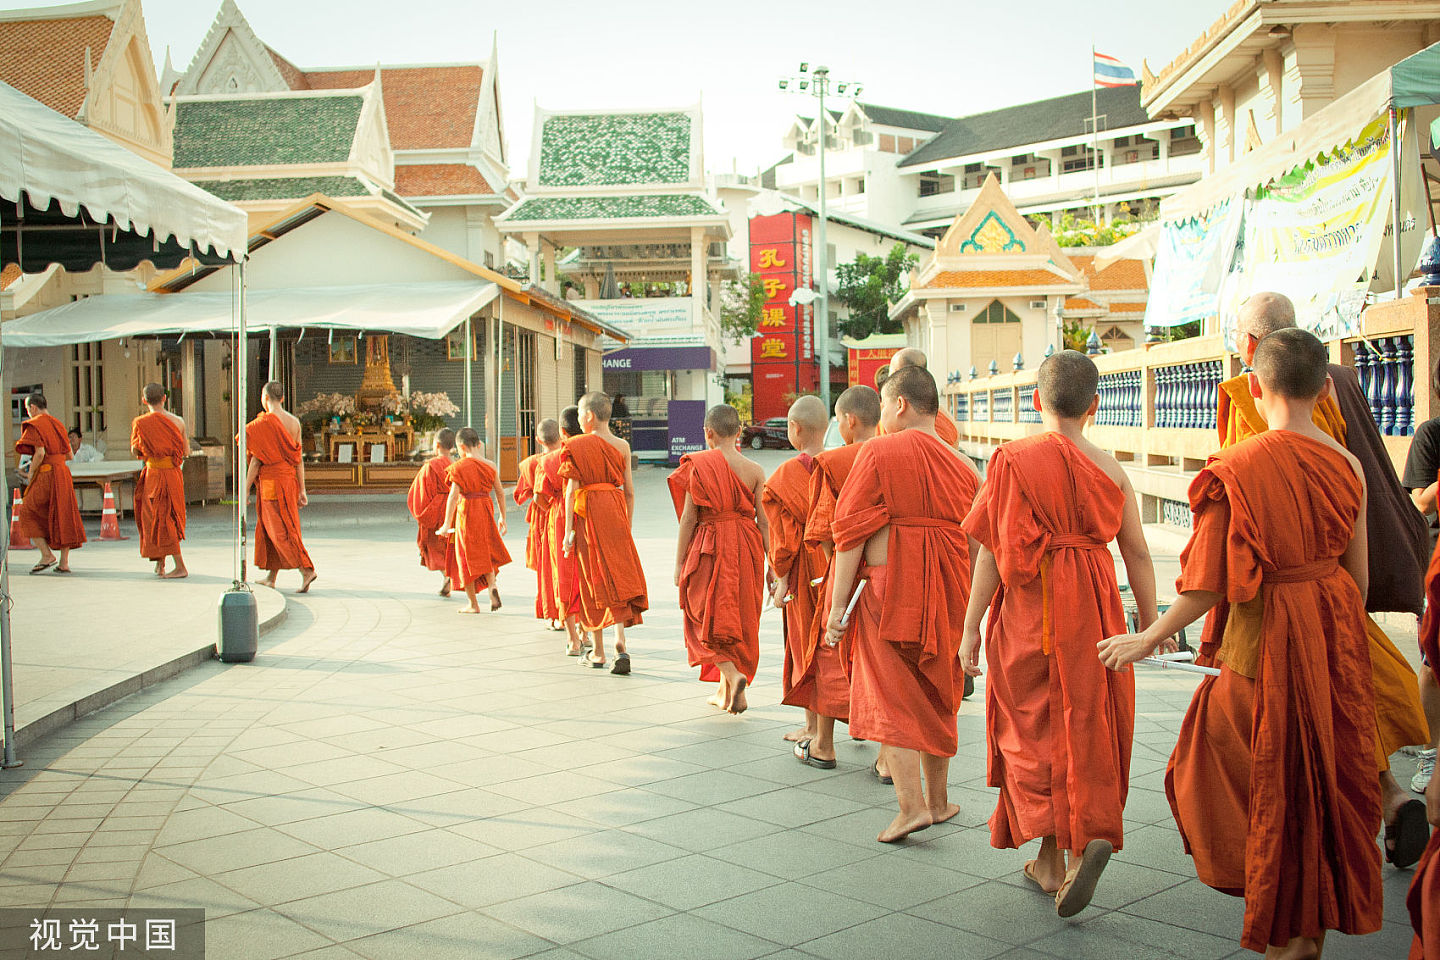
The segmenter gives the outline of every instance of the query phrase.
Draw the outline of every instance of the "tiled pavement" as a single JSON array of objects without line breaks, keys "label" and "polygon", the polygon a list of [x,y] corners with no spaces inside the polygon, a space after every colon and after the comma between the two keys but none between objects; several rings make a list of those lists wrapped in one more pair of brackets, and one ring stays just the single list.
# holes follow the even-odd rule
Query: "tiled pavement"
[{"label": "tiled pavement", "polygon": [[[964,705],[951,783],[961,816],[891,848],[872,839],[893,814],[894,794],[867,774],[874,746],[841,740],[839,769],[827,773],[797,764],[779,738],[795,715],[778,705],[779,623],[766,620],[762,675],[743,718],[716,715],[683,660],[670,573],[674,521],[656,514],[639,528],[655,608],[632,637],[636,673],[626,679],[581,667],[528,618],[529,574],[518,569],[501,581],[509,604],[496,616],[457,617],[415,567],[407,527],[383,523],[317,530],[309,540],[323,577],[314,596],[291,599],[290,614],[252,665],[207,664],[80,721],[26,749],[26,767],[0,774],[0,905],[204,907],[210,958],[511,958],[751,958],[1211,957],[1254,956],[1238,950],[1240,904],[1197,883],[1162,793],[1163,765],[1194,682],[1183,675],[1142,673],[1126,849],[1115,856],[1090,911],[1067,923],[1019,877],[1023,853],[992,850],[985,825],[995,793],[984,785],[983,717],[978,702]],[[1332,937],[1326,957],[1403,957],[1410,938],[1402,904],[1409,875],[1386,868],[1386,928],[1361,940]],[[659,503],[661,473],[644,471],[641,503]]]}]

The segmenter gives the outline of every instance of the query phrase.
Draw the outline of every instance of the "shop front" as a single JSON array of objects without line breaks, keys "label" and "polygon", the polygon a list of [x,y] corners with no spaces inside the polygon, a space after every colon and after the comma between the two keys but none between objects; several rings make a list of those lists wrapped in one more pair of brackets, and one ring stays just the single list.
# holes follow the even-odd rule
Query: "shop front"
[{"label": "shop front", "polygon": [[681,453],[703,448],[703,439],[696,428],[695,409],[699,410],[698,421],[703,422],[709,382],[716,368],[716,353],[710,346],[694,342],[679,344],[646,344],[642,343],[607,353],[601,359],[604,391],[628,410],[631,430],[630,443],[635,454],[644,462],[666,462],[679,458],[672,455],[672,441],[680,442]]}]

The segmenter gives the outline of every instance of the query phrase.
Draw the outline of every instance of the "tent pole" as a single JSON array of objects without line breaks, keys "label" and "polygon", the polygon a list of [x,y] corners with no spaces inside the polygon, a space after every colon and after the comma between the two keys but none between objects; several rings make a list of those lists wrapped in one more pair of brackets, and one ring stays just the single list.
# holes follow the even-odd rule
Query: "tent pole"
[{"label": "tent pole", "polygon": [[[9,590],[9,566],[8,562],[9,524],[5,524],[7,528],[0,540],[0,701],[0,709],[3,713],[3,757],[0,761],[0,768],[11,768],[23,764],[16,757],[12,661],[10,611],[12,603]],[[8,505],[10,500],[5,469],[0,461],[0,504]],[[9,396],[3,385],[3,339],[0,339],[0,396]],[[0,423],[0,442],[4,441],[9,415],[8,409],[4,415],[7,423]]]},{"label": "tent pole", "polygon": [[279,379],[278,344],[278,328],[272,326],[269,335],[269,356],[267,381],[275,381]]},{"label": "tent pole", "polygon": [[465,366],[464,385],[465,405],[463,421],[463,426],[471,426],[473,422],[473,373],[474,351],[474,316],[466,319],[465,326]]},{"label": "tent pole", "polygon": [[1395,299],[1399,300],[1402,294],[1406,278],[1402,276],[1401,228],[1402,202],[1401,197],[1402,175],[1402,160],[1397,109],[1392,105],[1389,111],[1389,132],[1392,160],[1392,245],[1395,293]]},{"label": "tent pole", "polygon": [[494,416],[495,433],[496,439],[494,449],[495,462],[498,470],[501,459],[501,447],[503,443],[503,371],[505,330],[503,316],[503,297],[497,309],[496,365],[495,363],[496,405]]},{"label": "tent pole", "polygon": [[247,334],[245,257],[238,264],[239,305],[238,333],[235,365],[236,373],[236,416],[238,443],[238,452],[236,466],[236,480],[238,532],[236,567],[236,584],[243,584],[246,579],[245,551],[248,491],[245,487],[245,478],[248,474],[248,455],[245,428],[248,409],[248,347]]}]

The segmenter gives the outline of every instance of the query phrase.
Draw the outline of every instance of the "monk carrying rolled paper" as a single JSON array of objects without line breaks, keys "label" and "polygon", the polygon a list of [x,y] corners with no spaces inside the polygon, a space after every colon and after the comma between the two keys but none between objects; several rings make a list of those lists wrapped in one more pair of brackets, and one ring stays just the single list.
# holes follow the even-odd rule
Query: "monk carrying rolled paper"
[{"label": "monk carrying rolled paper", "polygon": [[788,439],[798,455],[782,463],[765,482],[761,502],[769,526],[768,551],[773,580],[769,587],[773,605],[782,611],[785,654],[782,672],[782,703],[807,709],[805,726],[785,736],[796,742],[795,755],[802,761],[827,769],[835,767],[832,723],[830,736],[817,743],[817,722],[803,690],[797,698],[796,683],[803,677],[816,613],[819,583],[827,558],[817,545],[806,545],[804,533],[809,504],[810,484],[829,424],[824,405],[817,396],[800,396],[790,407],[787,418]]},{"label": "monk carrying rolled paper", "polygon": [[280,569],[299,569],[303,578],[298,593],[307,593],[318,575],[302,541],[299,509],[308,504],[301,444],[301,426],[299,420],[283,408],[284,388],[278,381],[267,382],[261,392],[262,413],[246,425],[246,440],[249,459],[245,487],[247,496],[252,487],[258,488],[254,565],[270,574],[260,583],[273,588]]},{"label": "monk carrying rolled paper", "polygon": [[[43,394],[35,393],[25,400],[29,418],[24,421],[15,448],[18,454],[31,456],[23,502],[17,513],[22,534],[41,551],[41,558],[30,570],[30,574],[38,574],[54,566],[57,573],[70,574],[69,554],[87,541],[70,472],[67,463],[72,454],[66,429],[60,421],[48,412],[48,403]],[[57,565],[56,550],[60,553]]]},{"label": "monk carrying rolled paper", "polygon": [[435,455],[425,463],[412,482],[407,495],[407,507],[418,525],[417,544],[421,564],[425,569],[442,573],[442,584],[438,592],[440,597],[449,597],[452,591],[452,583],[448,572],[453,564],[451,539],[436,532],[443,527],[450,486],[446,473],[454,458],[455,444],[455,431],[446,427],[437,433],[435,441]]},{"label": "monk carrying rolled paper", "polygon": [[[183,419],[165,409],[165,390],[159,383],[149,383],[142,391],[142,401],[149,412],[133,419],[130,444],[133,455],[145,463],[136,485],[133,500],[135,508],[141,556],[154,562],[156,576],[168,579],[180,579],[188,576],[179,544],[185,539],[186,509],[182,464],[189,451],[189,443]],[[166,560],[174,557],[174,568],[167,573]]]},{"label": "monk carrying rolled paper", "polygon": [[1153,652],[1163,640],[1227,600],[1216,658],[1220,674],[1201,681],[1185,717],[1166,775],[1167,796],[1200,880],[1217,890],[1245,898],[1242,947],[1286,960],[1318,957],[1329,929],[1360,936],[1380,929],[1383,902],[1376,834],[1381,822],[1381,798],[1374,766],[1376,727],[1364,608],[1368,576],[1364,478],[1359,461],[1312,421],[1315,403],[1330,390],[1325,346],[1311,334],[1291,327],[1265,336],[1255,349],[1250,388],[1269,430],[1217,453],[1190,486],[1194,531],[1182,557],[1177,602],[1143,633],[1110,637],[1098,645],[1105,665],[1117,670]]},{"label": "monk carrying rolled paper", "polygon": [[765,482],[764,469],[737,452],[740,419],[734,407],[719,404],[708,411],[703,425],[707,451],[684,455],[668,483],[680,525],[674,581],[678,588],[689,665],[718,668],[720,685],[714,703],[733,715],[747,710],[746,686],[754,680],[759,658],[759,621],[764,591],[765,543],[768,535],[766,514],[759,504]]},{"label": "monk carrying rolled paper", "polygon": [[624,628],[641,623],[643,611],[648,608],[647,587],[632,534],[635,495],[630,446],[610,430],[611,403],[606,393],[588,392],[579,401],[579,422],[584,435],[569,440],[562,451],[560,474],[565,480],[566,533],[562,549],[578,557],[582,625],[591,635],[594,645],[581,661],[598,670],[606,665],[602,630],[612,624],[616,627],[616,657],[611,673],[622,675],[631,673],[631,661],[626,644]]},{"label": "monk carrying rolled paper", "polygon": [[1047,432],[1004,444],[996,451],[964,528],[980,545],[959,658],[970,674],[979,676],[980,622],[988,608],[986,708],[988,784],[1001,790],[990,824],[992,846],[1005,850],[1042,838],[1039,857],[1024,864],[1024,877],[1054,898],[1059,916],[1071,917],[1088,905],[1111,852],[1121,848],[1135,713],[1134,675],[1107,670],[1097,654],[1096,643],[1124,630],[1124,613],[1109,544],[1117,540],[1144,627],[1156,620],[1154,573],[1134,493],[1120,463],[1084,438],[1083,428],[1098,407],[1098,371],[1089,357],[1067,349],[1043,361],[1032,400]]},{"label": "monk carrying rolled paper", "polygon": [[865,443],[839,497],[832,525],[836,548],[833,593],[825,639],[834,646],[852,632],[850,727],[852,735],[880,743],[897,794],[899,813],[876,839],[893,842],[955,816],[959,808],[948,801],[946,776],[957,747],[956,719],[965,677],[957,656],[971,581],[971,544],[962,527],[979,483],[974,469],[934,433],[940,398],[933,377],[923,368],[908,365],[888,377],[881,391],[884,434]]},{"label": "monk carrying rolled paper", "polygon": [[463,614],[479,614],[478,591],[488,589],[491,612],[501,609],[501,602],[496,579],[500,567],[512,561],[503,539],[506,526],[504,491],[495,466],[483,458],[478,432],[466,426],[457,433],[461,458],[446,469],[446,478],[450,485],[446,506],[444,525],[438,533],[453,537],[454,549],[450,574],[453,585],[466,591],[467,604],[456,612]]},{"label": "monk carrying rolled paper", "polygon": [[541,463],[546,454],[560,448],[559,424],[553,418],[545,418],[537,424],[535,438],[540,450],[521,461],[513,497],[517,505],[526,507],[527,532],[526,547],[526,567],[536,572],[537,584],[535,619],[547,621],[548,628],[553,631],[563,630],[553,583],[553,567],[550,562],[549,527],[551,496],[541,486]]}]

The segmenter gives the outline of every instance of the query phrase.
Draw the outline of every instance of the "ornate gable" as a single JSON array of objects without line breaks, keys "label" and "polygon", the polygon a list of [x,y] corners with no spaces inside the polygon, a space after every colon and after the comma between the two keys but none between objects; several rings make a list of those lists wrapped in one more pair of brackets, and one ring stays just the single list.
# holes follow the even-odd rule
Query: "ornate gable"
[{"label": "ornate gable", "polygon": [[177,95],[277,92],[291,89],[269,48],[259,40],[233,0],[223,0],[219,11],[199,49],[174,90]]},{"label": "ornate gable", "polygon": [[968,210],[954,221],[937,245],[936,257],[943,258],[977,253],[998,254],[1039,253],[1043,246],[1034,230],[1005,194],[995,176],[990,174]]}]

